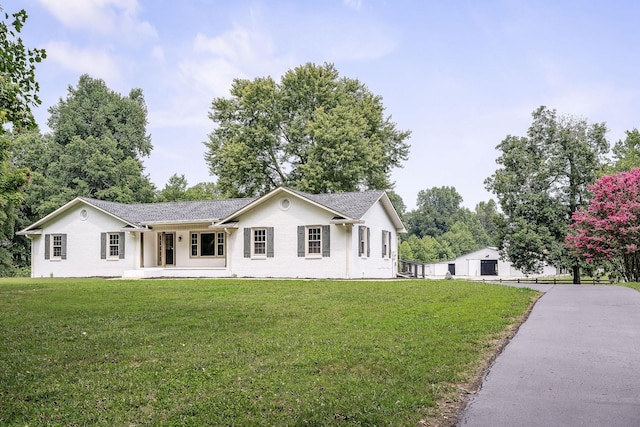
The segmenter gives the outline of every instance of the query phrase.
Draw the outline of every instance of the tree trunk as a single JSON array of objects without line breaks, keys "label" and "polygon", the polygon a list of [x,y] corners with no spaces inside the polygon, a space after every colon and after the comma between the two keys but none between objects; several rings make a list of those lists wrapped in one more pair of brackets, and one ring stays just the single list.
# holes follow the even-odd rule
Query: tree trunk
[{"label": "tree trunk", "polygon": [[574,266],[572,267],[573,273],[573,284],[581,284],[580,275],[580,267],[578,266]]}]

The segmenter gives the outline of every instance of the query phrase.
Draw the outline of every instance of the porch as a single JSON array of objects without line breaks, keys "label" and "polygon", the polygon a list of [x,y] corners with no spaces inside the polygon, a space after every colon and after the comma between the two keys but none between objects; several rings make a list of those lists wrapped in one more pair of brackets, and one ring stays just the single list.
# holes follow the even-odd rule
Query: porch
[{"label": "porch", "polygon": [[230,277],[231,275],[228,268],[224,267],[152,267],[125,271],[122,277],[126,279],[140,279],[163,278],[219,278]]}]

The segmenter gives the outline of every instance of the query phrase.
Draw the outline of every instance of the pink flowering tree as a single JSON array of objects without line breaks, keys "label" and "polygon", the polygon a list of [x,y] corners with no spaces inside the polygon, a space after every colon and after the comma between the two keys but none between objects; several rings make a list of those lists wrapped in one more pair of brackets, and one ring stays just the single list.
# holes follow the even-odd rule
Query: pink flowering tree
[{"label": "pink flowering tree", "polygon": [[638,245],[640,241],[640,168],[603,177],[590,186],[593,196],[587,210],[578,211],[573,214],[573,222],[570,226],[570,232],[566,237],[566,245],[576,257],[585,259],[589,264],[604,262],[611,266],[613,270],[627,280],[632,281],[640,281],[640,249]]}]

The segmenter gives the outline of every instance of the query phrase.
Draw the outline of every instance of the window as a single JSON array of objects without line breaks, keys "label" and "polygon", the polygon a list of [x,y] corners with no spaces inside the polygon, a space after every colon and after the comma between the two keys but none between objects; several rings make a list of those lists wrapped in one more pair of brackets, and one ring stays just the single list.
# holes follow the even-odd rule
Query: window
[{"label": "window", "polygon": [[110,233],[101,233],[101,259],[125,259],[125,232],[112,232]]},{"label": "window", "polygon": [[191,257],[223,257],[225,252],[225,232],[209,232],[195,233],[194,231],[191,235]]},{"label": "window", "polygon": [[359,226],[358,231],[358,236],[359,240],[358,245],[358,252],[359,256],[368,257],[370,256],[370,228],[365,226]]},{"label": "window", "polygon": [[108,252],[108,258],[119,258],[120,237],[119,233],[109,233],[108,237],[109,241]]},{"label": "window", "polygon": [[45,260],[65,260],[67,257],[67,234],[45,234]]},{"label": "window", "polygon": [[322,242],[321,227],[307,227],[307,247],[306,256],[321,256],[321,244]]},{"label": "window", "polygon": [[200,250],[200,256],[216,256],[216,233],[201,233],[200,236],[200,241],[201,245]]},{"label": "window", "polygon": [[383,230],[382,233],[382,257],[385,258],[390,258],[391,256],[391,234],[389,231]]},{"label": "window", "polygon": [[191,233],[191,256],[193,257],[197,257],[198,255],[198,234],[196,233]]},{"label": "window", "polygon": [[314,225],[312,226],[298,226],[298,256],[301,257],[317,258],[330,256],[330,225]]},{"label": "window", "polygon": [[253,229],[252,249],[252,255],[257,256],[266,256],[266,229]]},{"label": "window", "polygon": [[224,256],[224,248],[225,234],[223,233],[217,233],[217,255],[220,256]]},{"label": "window", "polygon": [[[259,227],[257,228],[244,228],[244,258],[270,258],[274,257],[274,227]],[[220,243],[218,240],[218,245],[220,248]]]},{"label": "window", "polygon": [[52,238],[53,238],[52,243],[52,258],[55,259],[61,259],[62,253],[62,236],[60,235],[53,235]]}]

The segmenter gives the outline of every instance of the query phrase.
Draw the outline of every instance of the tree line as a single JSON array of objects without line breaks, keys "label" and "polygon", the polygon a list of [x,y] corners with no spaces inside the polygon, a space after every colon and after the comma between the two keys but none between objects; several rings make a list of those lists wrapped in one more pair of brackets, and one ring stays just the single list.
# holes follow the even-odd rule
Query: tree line
[{"label": "tree line", "polygon": [[[532,113],[532,122],[524,136],[508,135],[498,146],[497,170],[484,183],[497,199],[481,202],[472,210],[462,207],[462,198],[454,187],[435,187],[419,191],[415,210],[408,211],[402,199],[394,192],[391,172],[408,159],[410,130],[400,130],[386,113],[381,99],[358,80],[340,76],[333,64],[305,64],[286,72],[278,82],[270,77],[234,80],[228,97],[213,98],[209,115],[214,127],[206,139],[204,157],[215,180],[190,186],[183,175],[174,174],[159,191],[145,174],[143,160],[154,148],[147,127],[147,110],[142,89],[134,88],[126,96],[109,89],[104,81],[84,74],[60,101],[48,109],[50,133],[41,134],[30,110],[40,104],[34,66],[46,58],[45,50],[25,48],[19,36],[28,16],[23,9],[0,22],[0,104],[0,275],[10,275],[28,268],[30,252],[27,239],[14,237],[14,232],[79,196],[129,203],[214,199],[263,195],[279,185],[313,193],[385,189],[409,230],[402,238],[398,255],[403,259],[425,262],[448,260],[486,246],[497,246],[504,258],[526,273],[537,271],[545,264],[571,269],[576,283],[583,268],[638,279],[636,231],[640,228],[640,212],[635,208],[640,192],[621,199],[620,193],[636,184],[638,174],[623,174],[640,166],[640,133],[634,128],[610,150],[605,123],[594,123],[541,106]],[[625,215],[613,215],[601,206],[624,206]],[[606,216],[619,219],[617,224],[606,223]],[[596,244],[605,241],[617,248]]]}]

